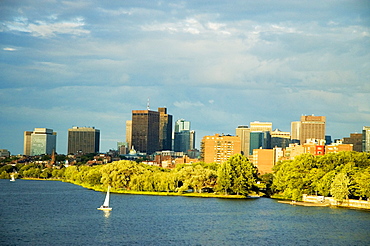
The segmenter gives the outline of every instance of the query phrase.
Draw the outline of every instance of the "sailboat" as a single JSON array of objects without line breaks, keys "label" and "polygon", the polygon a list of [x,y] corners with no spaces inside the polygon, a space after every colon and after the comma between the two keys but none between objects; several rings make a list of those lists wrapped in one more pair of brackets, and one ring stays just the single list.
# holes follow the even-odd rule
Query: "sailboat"
[{"label": "sailboat", "polygon": [[10,181],[12,182],[16,181],[15,180],[14,174],[11,174],[11,177]]},{"label": "sailboat", "polygon": [[110,186],[108,186],[108,188],[105,199],[103,205],[102,205],[98,208],[96,209],[100,210],[109,211],[113,209],[110,206],[109,208],[110,192]]}]

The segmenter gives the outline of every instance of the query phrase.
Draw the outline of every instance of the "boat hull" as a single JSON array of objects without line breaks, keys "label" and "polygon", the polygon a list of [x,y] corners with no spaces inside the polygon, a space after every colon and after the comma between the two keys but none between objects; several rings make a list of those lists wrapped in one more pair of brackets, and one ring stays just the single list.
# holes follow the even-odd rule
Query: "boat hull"
[{"label": "boat hull", "polygon": [[97,208],[98,210],[109,211],[113,209],[111,208],[99,208],[101,207]]}]

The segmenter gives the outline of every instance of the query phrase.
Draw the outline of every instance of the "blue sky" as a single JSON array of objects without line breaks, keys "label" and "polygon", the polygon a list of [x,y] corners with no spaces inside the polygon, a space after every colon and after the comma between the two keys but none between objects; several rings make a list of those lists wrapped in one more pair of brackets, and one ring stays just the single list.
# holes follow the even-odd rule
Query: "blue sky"
[{"label": "blue sky", "polygon": [[23,154],[23,132],[39,127],[50,128],[57,132],[57,152],[66,154],[67,148],[67,130],[73,126],[94,126],[101,131],[101,152],[116,148],[116,142],[125,140],[125,121],[131,119],[131,110],[136,109],[145,109],[149,97],[151,110],[165,105],[175,120],[183,118],[190,121],[197,135],[197,147],[203,136],[217,133],[234,134],[237,125],[248,125],[252,121],[273,121],[273,127],[290,132],[290,122],[299,120],[301,115],[315,114],[327,116],[327,134],[335,138],[343,138],[354,132],[361,132],[363,126],[370,124],[370,1],[236,1],[111,1],[89,0],[63,1],[56,0],[22,1],[2,0],[0,7],[0,148],[8,149],[13,154]]}]

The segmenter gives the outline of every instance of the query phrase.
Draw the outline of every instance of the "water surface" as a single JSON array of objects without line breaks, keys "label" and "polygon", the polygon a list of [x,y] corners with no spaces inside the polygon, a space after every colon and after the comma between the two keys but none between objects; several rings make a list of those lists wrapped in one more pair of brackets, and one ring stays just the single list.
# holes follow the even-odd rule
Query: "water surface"
[{"label": "water surface", "polygon": [[96,209],[103,203],[105,194],[86,189],[72,184],[55,181],[18,180],[14,183],[7,180],[0,180],[0,245],[370,245],[370,211],[322,207],[304,207],[278,203],[274,200],[265,198],[236,200],[232,199],[175,197],[111,194],[112,211],[107,213]]}]

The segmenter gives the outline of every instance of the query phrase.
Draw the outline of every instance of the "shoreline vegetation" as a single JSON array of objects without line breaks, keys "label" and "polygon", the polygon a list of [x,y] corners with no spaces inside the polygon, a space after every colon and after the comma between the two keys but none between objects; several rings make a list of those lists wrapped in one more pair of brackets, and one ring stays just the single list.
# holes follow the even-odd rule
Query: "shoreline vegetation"
[{"label": "shoreline vegetation", "polygon": [[[126,160],[122,160],[100,165],[89,165],[83,164],[66,166],[62,165],[53,166],[35,163],[10,165],[4,165],[0,167],[0,179],[9,179],[12,175],[16,178],[64,181],[97,191],[105,192],[109,185],[113,193],[124,194],[199,197],[226,198],[241,199],[259,197],[269,197],[274,199],[292,201],[292,204],[302,204],[298,202],[320,203],[322,198],[331,204],[343,207],[357,203],[365,207],[370,200],[370,153],[349,151],[331,153],[320,156],[305,154],[296,157],[292,160],[279,161],[273,168],[272,173],[258,175],[258,169],[244,155],[236,154],[221,164],[200,162],[189,164],[180,164],[171,170],[138,162]],[[309,196],[311,200],[304,200]]]},{"label": "shoreline vegetation", "polygon": [[[214,198],[237,199],[250,199],[257,198],[262,197],[257,194],[243,195],[229,195],[213,193],[206,193],[186,192],[182,193],[162,191],[137,191],[133,190],[113,189],[111,187],[110,193],[119,194],[142,195],[166,196],[178,196],[189,197],[210,198]],[[95,187],[77,183],[72,182],[60,179],[53,179],[31,178],[20,178],[23,180],[28,180],[51,181],[57,181],[74,184],[90,190],[93,190],[99,192],[106,192],[108,189],[101,187]]]}]

